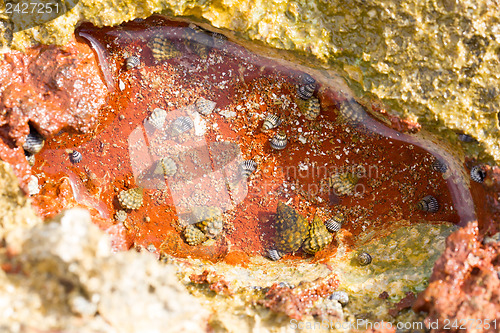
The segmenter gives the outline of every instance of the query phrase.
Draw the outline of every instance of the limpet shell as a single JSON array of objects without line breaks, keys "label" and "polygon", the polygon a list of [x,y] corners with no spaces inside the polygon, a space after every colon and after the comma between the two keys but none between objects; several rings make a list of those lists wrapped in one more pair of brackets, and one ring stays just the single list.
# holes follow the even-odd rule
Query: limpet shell
[{"label": "limpet shell", "polygon": [[278,132],[274,137],[270,139],[270,145],[273,149],[278,150],[284,150],[287,144],[287,137],[285,133],[283,132]]},{"label": "limpet shell", "polygon": [[125,209],[137,209],[141,207],[143,203],[143,189],[141,187],[121,191],[118,195],[118,199],[121,206]]},{"label": "limpet shell", "polygon": [[476,182],[479,183],[483,183],[486,177],[486,172],[482,166],[477,165],[473,167],[472,166],[470,173],[471,179]]},{"label": "limpet shell", "polygon": [[202,115],[206,116],[212,113],[215,108],[216,104],[216,102],[200,97],[195,103],[196,111]]},{"label": "limpet shell", "polygon": [[192,246],[195,246],[200,244],[207,240],[207,236],[199,229],[196,227],[192,225],[187,225],[183,232],[183,235],[186,241],[186,243]]},{"label": "limpet shell", "polygon": [[294,252],[298,250],[306,238],[309,234],[309,227],[306,219],[300,215],[291,207],[282,202],[278,202],[275,224],[276,230],[275,249],[281,253],[285,254],[290,252]]},{"label": "limpet shell", "polygon": [[423,198],[418,202],[417,207],[420,210],[426,212],[434,213],[438,211],[439,209],[439,205],[437,199],[431,195],[428,195]]},{"label": "limpet shell", "polygon": [[159,36],[155,36],[147,43],[150,48],[153,56],[155,60],[159,62],[170,59],[178,57],[182,55],[180,51],[176,48],[173,42],[163,37]]},{"label": "limpet shell", "polygon": [[333,236],[328,231],[325,225],[320,218],[316,215],[313,220],[309,227],[309,235],[307,239],[303,242],[302,248],[305,252],[310,254],[314,254],[319,251],[326,247],[333,240]]},{"label": "limpet shell", "polygon": [[152,113],[150,117],[148,118],[148,122],[152,125],[157,129],[162,129],[166,119],[167,113],[164,109],[159,108],[155,108]]},{"label": "limpet shell", "polygon": [[274,114],[268,114],[265,119],[262,126],[262,131],[264,132],[274,128],[278,127],[281,123],[280,117]]},{"label": "limpet shell", "polygon": [[32,131],[27,135],[25,143],[23,145],[24,151],[30,154],[35,154],[39,152],[40,152],[43,147],[45,142],[43,138],[39,133],[35,131]]}]

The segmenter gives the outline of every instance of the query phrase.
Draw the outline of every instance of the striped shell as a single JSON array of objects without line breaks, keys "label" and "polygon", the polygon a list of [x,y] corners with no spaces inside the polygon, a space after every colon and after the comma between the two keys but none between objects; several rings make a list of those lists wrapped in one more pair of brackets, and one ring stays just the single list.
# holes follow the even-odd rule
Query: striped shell
[{"label": "striped shell", "polygon": [[188,131],[194,127],[194,124],[190,117],[184,116],[180,116],[174,120],[170,129],[170,132],[172,136],[177,136],[183,133]]},{"label": "striped shell", "polygon": [[319,114],[321,109],[319,99],[313,97],[305,102],[303,113],[304,113],[306,119],[311,120],[312,120],[316,119]]},{"label": "striped shell", "polygon": [[157,36],[151,39],[148,44],[152,52],[154,59],[159,62],[169,59],[175,58],[181,56],[181,52],[177,49],[173,42],[165,38]]},{"label": "striped shell", "polygon": [[118,195],[118,199],[121,206],[125,209],[137,209],[141,207],[143,203],[143,189],[141,188],[132,188],[134,189],[125,190],[121,191]]},{"label": "striped shell", "polygon": [[201,222],[196,223],[196,225],[207,237],[214,238],[222,232],[223,226],[222,211],[217,207],[194,207],[192,211],[193,216],[196,220]]},{"label": "striped shell", "polygon": [[477,142],[477,140],[471,136],[470,136],[466,134],[460,133],[462,134],[458,134],[458,139],[461,141],[466,143]]},{"label": "striped shell", "polygon": [[131,56],[125,59],[125,65],[128,71],[134,68],[139,66],[140,65],[140,61],[138,57],[136,56]]},{"label": "striped shell", "polygon": [[329,186],[335,189],[336,195],[348,195],[352,193],[359,179],[357,175],[348,171],[347,173],[340,173],[332,175],[329,179]]},{"label": "striped shell", "polygon": [[359,264],[359,265],[364,266],[369,265],[372,261],[372,259],[371,255],[366,252],[361,252],[357,254],[356,259]]},{"label": "striped shell", "polygon": [[446,172],[448,168],[446,164],[440,160],[439,159],[435,159],[431,166],[433,170],[437,171],[438,172],[444,173]]},{"label": "striped shell", "polygon": [[81,162],[82,158],[82,154],[79,152],[75,150],[74,150],[70,153],[69,157],[70,161],[75,164]]},{"label": "striped shell", "polygon": [[301,82],[303,85],[310,84],[315,84],[316,82],[316,80],[310,75],[306,73],[302,73],[300,77]]},{"label": "striped shell", "polygon": [[310,99],[312,97],[314,93],[316,88],[316,84],[305,84],[307,85],[302,85],[298,87],[297,92],[298,95],[301,99],[306,100]]},{"label": "striped shell", "polygon": [[293,208],[281,202],[278,202],[275,224],[276,230],[275,249],[284,254],[297,251],[309,234],[309,230],[307,220],[296,212]]},{"label": "striped shell", "polygon": [[269,250],[268,251],[268,256],[271,260],[276,261],[282,258],[280,254],[277,250],[273,249]]},{"label": "striped shell", "polygon": [[38,132],[34,131],[32,131],[27,135],[26,140],[23,146],[24,150],[30,154],[35,154],[39,152],[40,152],[43,147],[45,142],[43,138]]},{"label": "striped shell", "polygon": [[195,105],[197,112],[201,114],[206,116],[212,113],[215,108],[216,104],[217,103],[206,99],[202,97],[200,97],[195,103]]},{"label": "striped shell", "polygon": [[165,176],[173,176],[177,171],[177,166],[175,162],[172,158],[168,157],[165,157],[158,160],[157,165],[154,171],[154,174],[162,174]]},{"label": "striped shell", "polygon": [[438,211],[439,209],[439,205],[437,199],[431,195],[428,195],[423,198],[418,202],[417,207],[420,210],[426,212],[434,213]]},{"label": "striped shell", "polygon": [[152,125],[157,129],[162,129],[166,119],[167,113],[166,111],[160,108],[155,108],[152,113],[150,117],[148,118],[148,122]]},{"label": "striped shell", "polygon": [[270,145],[273,149],[278,150],[284,150],[287,144],[287,137],[285,133],[283,132],[278,132],[274,137],[270,139]]},{"label": "striped shell", "polygon": [[325,225],[327,229],[331,232],[338,232],[341,228],[344,221],[344,219],[343,214],[339,214],[333,217],[332,217],[325,222]]},{"label": "striped shell", "polygon": [[115,220],[121,223],[123,223],[127,218],[127,213],[123,210],[118,210],[115,214],[114,216]]},{"label": "striped shell", "polygon": [[312,222],[309,227],[309,235],[307,239],[303,242],[302,248],[305,252],[310,254],[314,254],[319,251],[326,247],[333,240],[333,236],[328,231],[324,224],[318,216],[315,216]]},{"label": "striped shell", "polygon": [[264,132],[275,128],[278,127],[281,123],[280,117],[274,114],[268,114],[264,120],[262,127],[262,131],[264,131]]},{"label": "striped shell", "polygon": [[339,302],[343,307],[347,305],[349,302],[349,298],[348,294],[344,291],[334,291],[328,298],[331,300],[335,300]]},{"label": "striped shell", "polygon": [[188,225],[183,231],[183,235],[186,241],[186,243],[192,246],[195,246],[200,244],[207,240],[207,236],[199,229],[196,227],[192,225]]},{"label": "striped shell", "polygon": [[472,166],[470,173],[471,179],[476,182],[479,183],[483,183],[486,177],[486,173],[482,166],[477,165],[473,167]]},{"label": "striped shell", "polygon": [[255,161],[251,160],[245,160],[241,165],[241,173],[243,177],[247,178],[256,170],[257,164]]}]

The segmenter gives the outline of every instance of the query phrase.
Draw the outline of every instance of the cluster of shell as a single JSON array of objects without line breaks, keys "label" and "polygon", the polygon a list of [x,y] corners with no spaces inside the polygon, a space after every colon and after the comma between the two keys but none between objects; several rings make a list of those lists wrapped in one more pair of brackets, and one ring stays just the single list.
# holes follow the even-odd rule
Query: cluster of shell
[{"label": "cluster of shell", "polygon": [[122,208],[127,209],[136,210],[134,209],[139,209],[143,204],[143,189],[140,187],[136,187],[138,188],[133,188],[128,190],[124,190],[119,193],[118,196],[118,200]]},{"label": "cluster of shell", "polygon": [[303,251],[310,254],[314,254],[327,246],[333,240],[333,236],[328,231],[325,225],[316,214],[311,224],[308,224],[307,220],[299,214],[291,207],[282,202],[278,202],[275,225],[276,229],[276,236],[274,244],[274,248],[268,251],[269,258],[273,260],[279,260],[283,254],[294,252],[302,247]]},{"label": "cluster of shell", "polygon": [[186,226],[183,232],[183,235],[187,243],[192,246],[198,245],[210,238],[215,238],[223,231],[223,226],[222,211],[217,207],[212,206],[210,207],[200,207],[193,207],[191,214],[195,221],[200,221],[196,223]]}]

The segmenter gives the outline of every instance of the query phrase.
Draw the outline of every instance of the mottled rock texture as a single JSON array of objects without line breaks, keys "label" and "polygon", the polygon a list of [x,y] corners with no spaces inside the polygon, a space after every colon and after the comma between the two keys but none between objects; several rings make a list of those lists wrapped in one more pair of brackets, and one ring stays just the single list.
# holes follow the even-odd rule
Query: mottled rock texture
[{"label": "mottled rock texture", "polygon": [[91,223],[89,212],[81,209],[72,209],[65,212],[53,220],[24,231],[22,243],[8,242],[0,251],[2,266],[0,273],[0,291],[2,295],[0,303],[0,327],[10,332],[59,331],[91,332],[201,332],[206,330],[207,313],[194,297],[190,296],[176,278],[173,266],[161,264],[152,254],[132,252],[112,253],[108,236]]}]

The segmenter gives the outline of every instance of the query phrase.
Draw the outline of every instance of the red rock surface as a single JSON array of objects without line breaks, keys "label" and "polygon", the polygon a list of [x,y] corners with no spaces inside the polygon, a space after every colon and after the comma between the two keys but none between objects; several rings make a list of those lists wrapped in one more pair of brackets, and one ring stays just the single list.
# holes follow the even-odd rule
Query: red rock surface
[{"label": "red rock surface", "polygon": [[[425,311],[429,313],[426,319],[426,325],[431,328],[434,333],[444,331],[451,332],[465,331],[484,332],[498,332],[500,319],[500,279],[497,272],[500,271],[500,242],[490,242],[484,245],[479,237],[478,225],[474,222],[456,231],[448,237],[446,249],[441,258],[437,261],[427,289],[421,293],[413,307],[414,311]],[[496,321],[496,323],[487,325],[484,320]]]},{"label": "red rock surface", "polygon": [[37,130],[45,137],[53,136],[63,129],[81,132],[87,132],[96,126],[99,109],[105,101],[108,91],[100,75],[100,70],[95,56],[91,48],[85,43],[73,40],[63,48],[52,46],[41,46],[24,52],[12,51],[3,55],[0,62],[0,158],[15,166],[15,171],[22,184],[25,184],[29,176],[29,171],[22,149],[16,148],[23,145],[26,135],[30,132],[29,124]]}]

